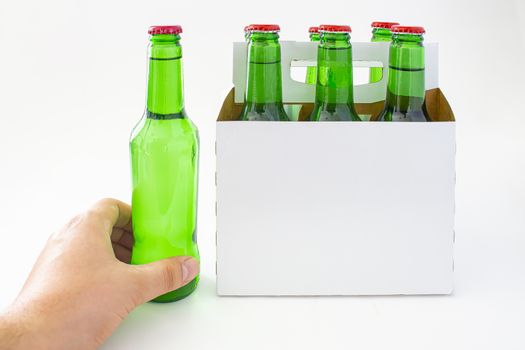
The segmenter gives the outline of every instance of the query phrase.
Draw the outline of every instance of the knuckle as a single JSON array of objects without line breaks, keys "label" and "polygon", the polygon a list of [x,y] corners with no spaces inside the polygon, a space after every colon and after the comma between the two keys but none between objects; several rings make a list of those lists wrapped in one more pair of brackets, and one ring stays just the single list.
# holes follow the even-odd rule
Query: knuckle
[{"label": "knuckle", "polygon": [[55,231],[51,233],[51,234],[48,238],[46,244],[46,246],[53,245],[59,243],[63,240],[63,235],[61,231]]},{"label": "knuckle", "polygon": [[114,202],[114,200],[110,198],[104,198],[99,200],[90,207],[85,211],[85,215],[91,217],[102,217],[105,211],[112,207]]},{"label": "knuckle", "polygon": [[48,239],[48,243],[53,243],[62,242],[65,238],[69,236],[71,232],[74,232],[84,219],[82,214],[78,214],[71,219],[63,226],[59,230],[52,232]]},{"label": "knuckle", "polygon": [[91,221],[96,221],[103,217],[102,213],[97,209],[95,208],[91,208],[87,210],[86,210],[83,216],[83,218]]},{"label": "knuckle", "polygon": [[77,214],[65,225],[66,229],[72,229],[78,226],[78,225],[82,220],[83,218],[81,214]]},{"label": "knuckle", "polygon": [[114,203],[115,201],[115,199],[109,197],[105,197],[97,201],[94,205],[94,207],[98,207],[108,205],[108,204],[110,205]]},{"label": "knuckle", "polygon": [[84,213],[84,214],[82,218],[84,222],[90,226],[92,226],[97,228],[104,227],[102,228],[107,228],[107,226],[111,224],[104,212],[99,209],[100,208],[94,207],[89,209]]}]

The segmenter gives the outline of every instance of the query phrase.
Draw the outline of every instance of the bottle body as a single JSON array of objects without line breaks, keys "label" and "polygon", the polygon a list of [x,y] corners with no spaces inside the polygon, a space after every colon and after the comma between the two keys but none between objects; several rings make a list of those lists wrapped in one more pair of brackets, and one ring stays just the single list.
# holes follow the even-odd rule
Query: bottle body
[{"label": "bottle body", "polygon": [[353,89],[352,52],[350,41],[349,32],[324,32],[322,26],[320,26],[321,38],[318,48],[317,73],[317,78],[314,108],[310,116],[310,121],[361,121],[354,108]]},{"label": "bottle body", "polygon": [[266,26],[251,25],[250,39],[248,45],[247,80],[244,105],[239,118],[240,120],[251,121],[288,121],[289,118],[285,111],[282,101],[281,49],[278,39],[278,26],[272,27]]},{"label": "bottle body", "polygon": [[[132,185],[132,221],[134,236],[131,264],[143,264],[175,256],[190,256],[200,259],[196,240],[197,214],[198,162],[199,143],[197,129],[187,117],[183,107],[181,51],[178,41],[171,37],[161,38],[153,36],[150,52],[147,107],[145,114],[133,131],[130,142]],[[192,282],[178,289],[158,297],[153,301],[168,302],[184,298],[194,290],[198,282],[198,275]]]},{"label": "bottle body", "polygon": [[410,33],[394,33],[392,44],[390,46],[389,74],[387,88],[385,107],[377,118],[380,121],[394,121],[423,122],[430,121],[424,105],[425,99],[425,68],[424,49],[422,35]]},{"label": "bottle body", "polygon": [[[198,138],[197,129],[188,118],[154,119],[145,117],[138,127],[130,145],[132,176],[132,218],[134,237],[135,238],[131,264],[142,264],[174,256],[191,256],[199,260],[199,255],[196,238],[198,168]],[[175,301],[188,295],[196,288],[198,277],[186,286],[159,297],[154,301]]]}]

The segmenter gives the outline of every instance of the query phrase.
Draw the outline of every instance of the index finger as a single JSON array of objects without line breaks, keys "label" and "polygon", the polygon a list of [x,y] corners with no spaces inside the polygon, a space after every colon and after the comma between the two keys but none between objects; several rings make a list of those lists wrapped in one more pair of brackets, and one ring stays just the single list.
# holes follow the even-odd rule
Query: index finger
[{"label": "index finger", "polygon": [[114,227],[123,229],[128,231],[132,231],[131,220],[131,207],[127,204],[121,201],[111,198],[106,198],[96,202],[88,211],[98,216],[100,220],[109,226],[108,229],[110,229]]}]

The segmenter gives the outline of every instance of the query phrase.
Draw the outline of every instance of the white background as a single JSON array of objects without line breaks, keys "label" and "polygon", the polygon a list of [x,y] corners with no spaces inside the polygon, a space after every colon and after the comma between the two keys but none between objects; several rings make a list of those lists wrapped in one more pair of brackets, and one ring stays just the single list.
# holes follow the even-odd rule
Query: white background
[{"label": "white background", "polygon": [[[199,209],[199,242],[202,258],[202,281],[196,293],[184,301],[166,305],[147,304],[135,310],[103,348],[108,349],[470,349],[525,349],[525,117],[523,113],[525,45],[525,4],[521,1],[331,1],[294,3],[283,1],[144,1],[139,4],[131,1],[0,1],[0,240],[0,308],[7,306],[16,295],[48,235],[72,216],[99,198],[109,196],[130,201],[128,138],[131,130],[142,114],[145,102],[147,26],[154,24],[181,24],[184,29],[183,39],[186,104],[189,115],[199,128],[201,139],[201,167]],[[404,24],[421,24],[427,29],[426,40],[440,42],[440,84],[457,116],[457,151],[456,288],[452,296],[416,297],[220,298],[215,295],[214,208],[214,152],[215,117],[231,84],[232,41],[243,41],[242,29],[247,23],[272,22],[281,24],[283,40],[305,40],[309,25],[321,23],[352,24],[354,41],[369,41],[372,20],[397,20]]]}]

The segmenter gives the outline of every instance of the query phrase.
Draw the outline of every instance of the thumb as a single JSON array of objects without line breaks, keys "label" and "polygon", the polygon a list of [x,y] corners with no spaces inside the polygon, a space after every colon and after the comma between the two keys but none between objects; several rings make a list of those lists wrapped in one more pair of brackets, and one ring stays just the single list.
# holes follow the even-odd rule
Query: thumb
[{"label": "thumb", "polygon": [[192,257],[184,256],[169,258],[142,265],[134,265],[137,277],[141,303],[149,301],[161,295],[177,289],[185,285],[194,279],[199,272],[199,262]]}]

